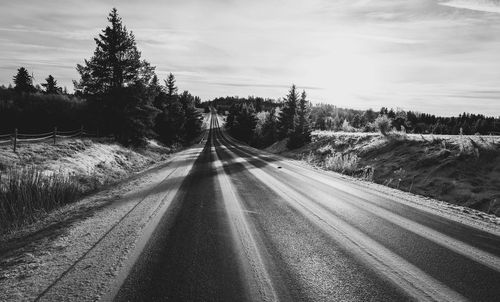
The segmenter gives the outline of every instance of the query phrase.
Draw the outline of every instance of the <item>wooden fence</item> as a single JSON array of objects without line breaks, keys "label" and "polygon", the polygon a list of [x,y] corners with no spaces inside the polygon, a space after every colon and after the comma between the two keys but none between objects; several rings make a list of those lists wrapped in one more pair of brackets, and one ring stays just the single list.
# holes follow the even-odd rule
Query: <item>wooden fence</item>
[{"label": "wooden fence", "polygon": [[55,145],[58,139],[65,139],[88,136],[89,137],[94,136],[98,136],[94,133],[90,133],[85,130],[82,125],[80,129],[69,131],[59,131],[56,126],[52,132],[40,133],[32,133],[28,134],[18,133],[18,129],[14,129],[14,132],[10,134],[0,134],[0,146],[7,145],[11,144],[14,152],[16,152],[19,144],[26,143],[36,143],[46,141],[51,141]]}]

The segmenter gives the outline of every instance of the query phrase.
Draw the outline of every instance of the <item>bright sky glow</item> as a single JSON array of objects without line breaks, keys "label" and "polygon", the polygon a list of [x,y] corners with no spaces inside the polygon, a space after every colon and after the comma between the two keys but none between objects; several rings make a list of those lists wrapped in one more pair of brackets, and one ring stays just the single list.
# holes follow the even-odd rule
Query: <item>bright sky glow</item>
[{"label": "bright sky glow", "polygon": [[50,1],[25,0],[21,1],[3,1],[0,13],[0,83],[9,84],[18,67],[24,66],[34,73],[36,82],[41,82],[51,73],[61,84],[72,88],[71,80],[79,78],[74,66],[91,56],[95,47],[93,39],[106,24],[106,17],[112,7],[116,7],[126,26],[135,33],[138,45],[145,59],[157,68],[157,74],[163,79],[170,71],[176,75],[180,89],[186,89],[205,99],[228,95],[254,95],[277,98],[285,95],[292,82],[307,90],[310,100],[336,104],[342,107],[378,109],[382,106],[449,115],[454,115],[464,111],[500,116],[500,0],[336,0],[310,0],[306,1],[278,0],[256,1],[205,0],[87,1],[54,0]]}]

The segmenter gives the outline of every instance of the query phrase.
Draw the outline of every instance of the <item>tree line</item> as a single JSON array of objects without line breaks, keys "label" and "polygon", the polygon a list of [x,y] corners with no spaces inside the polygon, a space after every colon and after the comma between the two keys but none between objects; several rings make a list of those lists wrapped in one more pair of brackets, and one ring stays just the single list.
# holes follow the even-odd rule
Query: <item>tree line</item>
[{"label": "tree line", "polygon": [[40,85],[33,85],[33,76],[22,66],[13,77],[14,86],[0,87],[0,132],[11,132],[14,127],[26,131],[36,131],[51,129],[55,126],[73,129],[82,125],[91,131],[95,129],[101,135],[112,136],[125,145],[140,145],[146,143],[147,138],[156,138],[167,144],[188,143],[200,134],[202,122],[201,114],[195,107],[201,103],[200,97],[191,95],[188,91],[178,92],[174,75],[170,74],[162,86],[153,66],[141,57],[141,53],[137,48],[134,35],[123,24],[117,10],[113,8],[108,17],[109,25],[95,38],[96,48],[92,57],[76,67],[81,79],[74,82],[75,93],[71,95],[57,85],[57,81],[51,74],[46,78],[46,82]]},{"label": "tree line", "polygon": [[[24,67],[19,68],[13,78],[13,86],[0,86],[0,133],[9,133],[15,128],[27,132],[51,131],[54,126],[64,129],[76,129],[83,125],[87,129],[101,135],[112,136],[125,145],[140,145],[145,143],[147,138],[156,138],[167,144],[188,143],[201,132],[201,116],[196,107],[201,106],[201,100],[187,91],[179,92],[174,77],[171,73],[162,83],[155,72],[155,67],[142,58],[136,44],[134,35],[123,24],[117,10],[113,8],[108,17],[109,24],[95,39],[96,46],[93,56],[76,67],[81,79],[74,81],[75,93],[70,95],[65,88],[61,88],[51,74],[39,85],[35,85],[33,75]],[[387,127],[412,133],[459,134],[500,134],[500,118],[464,113],[456,117],[443,117],[399,109],[395,110],[383,107],[379,111],[346,109],[329,104],[319,104],[311,105],[305,92],[299,93],[294,85],[284,98],[277,100],[253,96],[245,98],[235,97],[224,97],[216,98],[204,104],[206,111],[209,104],[216,107],[219,112],[227,113],[227,128],[235,137],[257,147],[265,147],[279,140],[287,138],[289,147],[298,147],[310,141],[311,129],[340,131],[377,131],[382,117]]]},{"label": "tree line", "polygon": [[500,118],[488,117],[478,114],[463,113],[456,117],[443,117],[411,111],[395,110],[382,107],[378,112],[372,109],[364,110],[341,108],[331,104],[320,103],[312,105],[306,98],[305,90],[300,95],[294,85],[285,97],[277,100],[251,96],[244,98],[235,96],[219,97],[202,104],[208,112],[208,106],[214,106],[218,112],[226,115],[226,127],[232,136],[255,147],[266,147],[281,139],[288,139],[287,143],[289,148],[297,148],[311,141],[311,130],[323,130],[357,132],[380,132],[385,135],[390,131],[403,131],[409,133],[466,135],[479,134],[483,135],[500,134]]},{"label": "tree line", "polygon": [[306,91],[299,93],[295,85],[292,85],[286,97],[279,101],[252,96],[247,98],[232,97],[218,98],[204,104],[206,106],[213,106],[217,109],[219,113],[227,114],[225,126],[232,136],[253,146],[262,148],[270,145],[279,140],[287,139],[287,144],[289,148],[296,148],[304,145],[311,141],[311,127],[310,112],[311,104],[307,99]]},{"label": "tree line", "polygon": [[454,135],[463,134],[467,135],[478,134],[485,135],[496,134],[500,134],[500,118],[490,117],[479,114],[462,113],[457,117],[442,117],[434,115],[412,111],[407,111],[400,109],[395,110],[382,107],[378,112],[371,109],[365,110],[359,110],[340,108],[330,104],[320,104],[313,105],[311,115],[311,120],[314,129],[322,130],[343,131],[353,131],[372,132],[378,130],[375,120],[381,116],[387,117],[390,123],[390,127],[396,130],[410,133],[427,134],[447,134]]}]

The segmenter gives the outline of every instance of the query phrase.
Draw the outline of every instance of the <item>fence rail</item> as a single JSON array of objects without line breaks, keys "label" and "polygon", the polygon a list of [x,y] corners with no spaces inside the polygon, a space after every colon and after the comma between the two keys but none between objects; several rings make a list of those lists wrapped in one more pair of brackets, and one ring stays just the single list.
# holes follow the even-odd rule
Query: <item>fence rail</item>
[{"label": "fence rail", "polygon": [[14,152],[16,152],[19,144],[24,143],[35,143],[49,140],[53,140],[52,141],[54,145],[57,143],[57,139],[65,139],[79,137],[90,137],[97,136],[95,133],[87,132],[82,125],[81,129],[66,131],[59,131],[56,126],[52,132],[40,133],[18,133],[18,129],[14,129],[14,132],[10,134],[0,134],[0,146],[8,145],[11,144]]}]

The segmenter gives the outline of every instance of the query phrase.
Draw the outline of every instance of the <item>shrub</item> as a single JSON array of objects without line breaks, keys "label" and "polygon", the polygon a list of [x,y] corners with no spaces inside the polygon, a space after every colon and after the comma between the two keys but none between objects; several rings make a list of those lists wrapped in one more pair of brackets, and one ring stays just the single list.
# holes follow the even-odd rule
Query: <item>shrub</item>
[{"label": "shrub", "polygon": [[375,169],[371,166],[368,166],[364,167],[360,176],[363,179],[367,181],[373,182]]},{"label": "shrub", "polygon": [[329,170],[347,174],[351,174],[355,172],[358,168],[359,164],[359,157],[354,154],[347,154],[343,155],[340,153],[334,153],[327,156],[324,161],[324,167]]},{"label": "shrub", "polygon": [[309,164],[315,166],[313,165],[317,165],[318,159],[316,155],[312,152],[310,152],[306,155],[304,155],[302,156],[302,160],[303,160]]},{"label": "shrub", "polygon": [[374,120],[374,124],[376,128],[382,135],[387,136],[387,134],[391,128],[391,119],[385,115],[381,115]]},{"label": "shrub", "polygon": [[8,170],[4,176],[0,178],[0,233],[14,226],[33,222],[40,213],[45,211],[49,211],[57,207],[76,201],[81,194],[82,190],[75,176],[58,173],[52,173],[48,174],[41,171],[32,166],[24,168],[12,168]]},{"label": "shrub", "polygon": [[317,153],[321,155],[326,155],[331,154],[335,152],[333,146],[329,144],[327,144],[317,149]]}]

